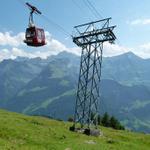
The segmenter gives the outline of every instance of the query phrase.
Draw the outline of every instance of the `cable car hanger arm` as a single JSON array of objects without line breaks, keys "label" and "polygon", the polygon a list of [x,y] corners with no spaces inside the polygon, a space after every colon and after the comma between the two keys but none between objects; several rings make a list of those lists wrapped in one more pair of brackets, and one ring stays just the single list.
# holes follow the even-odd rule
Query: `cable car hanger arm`
[{"label": "cable car hanger arm", "polygon": [[29,8],[31,10],[31,14],[32,13],[42,14],[36,7],[32,5],[27,2],[26,3],[26,4]]}]

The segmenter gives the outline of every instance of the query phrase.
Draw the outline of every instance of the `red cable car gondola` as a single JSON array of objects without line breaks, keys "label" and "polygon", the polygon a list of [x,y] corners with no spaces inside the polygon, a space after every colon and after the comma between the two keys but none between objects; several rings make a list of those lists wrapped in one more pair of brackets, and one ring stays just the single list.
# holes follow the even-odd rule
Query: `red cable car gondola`
[{"label": "red cable car gondola", "polygon": [[44,29],[38,28],[34,25],[33,17],[33,13],[40,14],[42,13],[37,9],[37,8],[33,6],[28,3],[25,4],[29,7],[30,11],[31,10],[29,18],[29,26],[26,30],[25,38],[24,42],[29,46],[35,46],[33,47],[44,46],[46,44],[45,40],[45,36]]},{"label": "red cable car gondola", "polygon": [[34,47],[42,46],[46,44],[45,41],[45,34],[43,29],[39,28],[38,28],[34,26],[35,27],[30,27],[26,29],[26,33],[25,38],[27,38],[23,41],[29,46],[36,46]]}]

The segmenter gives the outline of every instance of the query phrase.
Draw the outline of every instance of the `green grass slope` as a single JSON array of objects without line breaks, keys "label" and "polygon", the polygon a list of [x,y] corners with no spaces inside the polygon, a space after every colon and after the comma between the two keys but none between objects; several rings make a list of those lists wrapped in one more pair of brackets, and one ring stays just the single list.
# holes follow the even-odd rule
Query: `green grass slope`
[{"label": "green grass slope", "polygon": [[150,135],[141,134],[137,133],[133,133],[125,131],[117,131],[112,129],[100,127],[103,133],[103,136],[97,138],[95,137],[91,137],[84,135],[76,133],[70,132],[68,129],[71,124],[63,122],[56,121],[41,117],[31,117],[15,113],[9,112],[0,109],[0,150],[150,150]]}]

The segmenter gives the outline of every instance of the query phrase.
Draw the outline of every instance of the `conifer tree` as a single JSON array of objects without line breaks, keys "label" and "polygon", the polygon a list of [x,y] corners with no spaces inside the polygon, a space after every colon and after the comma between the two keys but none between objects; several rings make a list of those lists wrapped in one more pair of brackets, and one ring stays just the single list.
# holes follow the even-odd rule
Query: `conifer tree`
[{"label": "conifer tree", "polygon": [[110,118],[107,112],[106,112],[102,118],[102,122],[101,120],[103,126],[108,127],[109,127],[109,118]]}]

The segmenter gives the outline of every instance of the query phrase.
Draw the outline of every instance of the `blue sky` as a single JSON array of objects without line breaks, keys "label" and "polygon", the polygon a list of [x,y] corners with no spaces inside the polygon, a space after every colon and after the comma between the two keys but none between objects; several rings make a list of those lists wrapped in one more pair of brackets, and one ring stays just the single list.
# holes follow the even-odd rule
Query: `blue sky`
[{"label": "blue sky", "polygon": [[[106,45],[107,52],[106,55],[110,55],[120,54],[122,49],[122,53],[130,50],[141,56],[145,58],[150,56],[150,39],[149,35],[150,31],[150,10],[149,8],[150,4],[150,0],[141,0],[143,1],[135,0],[100,0],[88,0],[92,3],[103,18],[108,17],[112,17],[112,25],[117,25],[115,32],[118,40],[115,46]],[[23,43],[22,45],[20,40],[23,35],[19,35],[24,32],[28,24],[28,18],[29,10],[22,4],[26,2],[25,0],[2,0],[0,7],[0,16],[1,20],[0,25],[0,31],[1,35],[0,38],[0,55],[3,55],[3,50],[8,50],[10,54],[15,47],[17,51],[18,50],[22,50],[27,53],[46,51],[51,50],[56,46],[55,52],[59,48],[69,49],[75,52],[75,46],[72,42],[71,38],[48,22],[44,18],[40,16],[35,16],[35,21],[37,26],[42,27],[47,31],[48,38],[50,41],[54,40],[52,44],[51,43],[46,47],[39,48],[37,49],[25,46]],[[84,0],[26,0],[37,7],[42,11],[43,15],[64,28],[68,32],[71,34],[73,30],[73,26],[93,20],[101,19],[101,17],[97,18],[93,15],[89,9],[85,4]],[[18,43],[19,44],[13,44],[10,42],[11,38]],[[0,60],[5,56],[1,56]],[[76,50],[79,52],[79,49]]]}]

